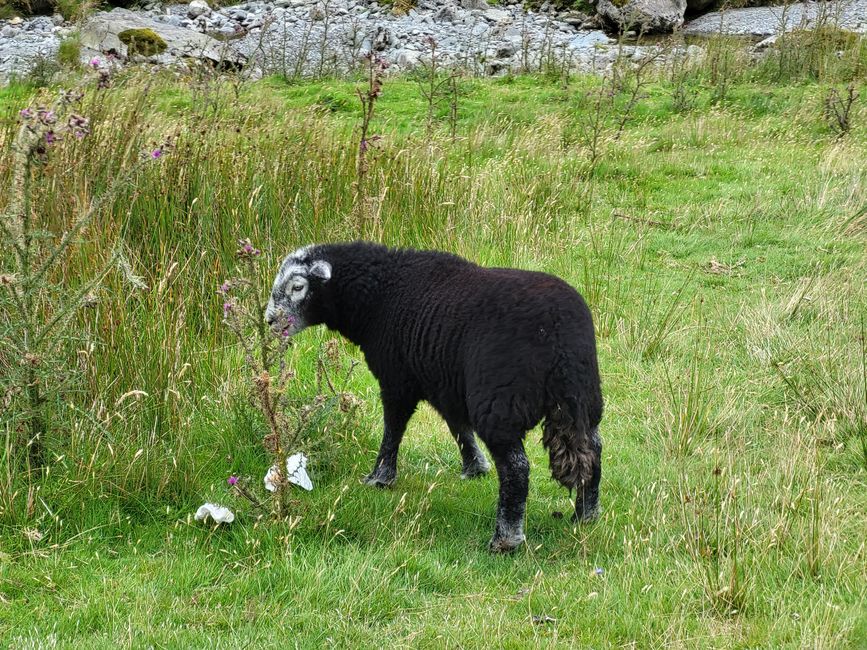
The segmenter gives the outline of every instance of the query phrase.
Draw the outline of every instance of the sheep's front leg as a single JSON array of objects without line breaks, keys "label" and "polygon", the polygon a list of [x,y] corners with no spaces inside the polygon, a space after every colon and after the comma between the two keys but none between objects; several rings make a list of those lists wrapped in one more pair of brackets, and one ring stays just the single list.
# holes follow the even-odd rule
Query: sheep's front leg
[{"label": "sheep's front leg", "polygon": [[383,391],[382,397],[384,420],[384,434],[378,455],[372,472],[362,479],[363,484],[378,487],[390,487],[397,479],[397,459],[399,447],[407,425],[417,405],[417,401],[401,396],[394,396]]},{"label": "sheep's front leg", "polygon": [[519,441],[511,446],[491,448],[491,452],[499,478],[499,499],[497,511],[495,531],[489,545],[491,552],[509,552],[521,545],[525,540],[523,529],[524,516],[529,485],[529,462],[525,454],[522,443]]},{"label": "sheep's front leg", "polygon": [[458,445],[462,459],[462,468],[461,479],[468,479],[484,475],[490,470],[490,465],[476,442],[475,435],[470,427],[454,425],[450,423],[449,428]]}]

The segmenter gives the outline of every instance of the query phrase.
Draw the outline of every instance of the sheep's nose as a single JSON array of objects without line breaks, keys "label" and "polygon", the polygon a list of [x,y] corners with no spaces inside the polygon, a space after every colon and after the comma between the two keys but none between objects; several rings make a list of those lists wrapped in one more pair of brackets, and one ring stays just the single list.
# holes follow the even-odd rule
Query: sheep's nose
[{"label": "sheep's nose", "polygon": [[279,310],[276,307],[272,297],[267,305],[265,311],[265,321],[269,326],[273,326],[277,319]]}]

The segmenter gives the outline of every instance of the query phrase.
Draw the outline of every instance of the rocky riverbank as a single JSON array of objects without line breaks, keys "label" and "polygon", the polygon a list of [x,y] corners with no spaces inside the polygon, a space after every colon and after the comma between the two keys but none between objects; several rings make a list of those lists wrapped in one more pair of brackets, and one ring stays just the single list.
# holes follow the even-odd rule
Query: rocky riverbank
[{"label": "rocky riverbank", "polygon": [[863,34],[867,32],[867,0],[849,0],[845,2],[833,3],[819,3],[815,2],[792,4],[785,6],[756,7],[708,13],[693,20],[685,26],[683,33],[687,35],[708,36],[720,33],[737,36],[769,37],[783,32],[801,28],[812,28],[818,25],[831,25],[850,32]]},{"label": "rocky riverbank", "polygon": [[[596,72],[606,69],[619,54],[635,58],[660,54],[658,46],[620,46],[601,29],[597,18],[576,12],[559,12],[544,5],[540,11],[529,10],[514,0],[493,7],[484,0],[421,0],[405,13],[371,0],[276,0],[248,2],[220,9],[210,7],[205,0],[193,0],[188,4],[151,4],[137,10],[117,9],[96,14],[78,30],[59,16],[16,19],[0,23],[0,78],[26,73],[41,58],[55,58],[61,40],[78,31],[85,60],[94,55],[112,53],[119,61],[147,59],[166,66],[196,58],[233,67],[244,67],[256,75],[279,73],[289,76],[340,73],[356,65],[362,53],[374,51],[396,71],[409,69],[434,55],[443,66],[460,66],[471,73],[493,75],[508,71],[537,70],[547,67]],[[717,33],[766,36],[800,25],[810,25],[835,10],[834,19],[843,27],[857,32],[867,32],[867,0],[853,0],[843,5],[808,4],[725,11],[704,15],[685,25],[684,34],[707,35]],[[158,36],[161,45],[144,57],[125,43],[122,34],[132,29],[148,29]],[[683,45],[665,50],[665,56],[700,55],[701,47]]]},{"label": "rocky riverbank", "polygon": [[[80,30],[84,58],[108,51],[122,60],[139,58],[118,36],[129,29],[151,29],[166,46],[149,60],[167,65],[189,58],[221,59],[235,66],[243,63],[257,74],[282,73],[290,76],[341,72],[356,65],[362,53],[374,51],[395,71],[406,70],[431,57],[434,46],[438,62],[445,66],[461,66],[471,73],[492,75],[511,70],[536,70],[548,66],[591,71],[605,68],[619,54],[613,40],[599,29],[595,18],[575,12],[531,11],[517,4],[492,6],[483,0],[461,0],[460,4],[435,0],[422,0],[405,14],[370,0],[280,0],[243,3],[222,9],[212,8],[203,0],[193,0],[190,4],[154,5],[135,11],[120,9],[95,14]],[[42,17],[6,23],[0,36],[0,74],[24,73],[32,61],[55,54],[61,39],[73,32],[73,27],[55,18]],[[627,56],[639,56],[646,48],[626,47]]]}]

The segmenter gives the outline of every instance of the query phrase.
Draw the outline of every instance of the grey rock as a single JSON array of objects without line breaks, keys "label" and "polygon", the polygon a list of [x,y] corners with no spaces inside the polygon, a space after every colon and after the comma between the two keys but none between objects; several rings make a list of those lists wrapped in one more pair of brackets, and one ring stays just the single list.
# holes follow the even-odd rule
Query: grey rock
[{"label": "grey rock", "polygon": [[478,11],[488,9],[490,6],[486,0],[460,0],[460,4],[462,8],[470,10],[476,10]]},{"label": "grey rock", "polygon": [[513,21],[511,13],[501,9],[493,8],[489,8],[480,13],[484,18],[490,22],[496,24],[502,24]]},{"label": "grey rock", "polygon": [[485,66],[485,71],[488,76],[495,76],[506,72],[510,67],[508,63],[504,61],[498,60],[488,62]]},{"label": "grey rock", "polygon": [[603,31],[589,31],[581,34],[575,37],[569,42],[570,46],[574,49],[593,48],[597,46],[610,44],[611,40]]},{"label": "grey rock", "polygon": [[211,13],[211,8],[205,0],[191,0],[187,9],[187,15],[191,18],[197,18],[201,16],[205,16]]},{"label": "grey rock", "polygon": [[246,58],[236,50],[203,33],[159,22],[126,9],[117,8],[109,12],[101,12],[93,15],[81,29],[80,33],[81,43],[85,47],[102,52],[113,52],[123,57],[128,55],[126,45],[120,41],[118,34],[129,29],[151,29],[167,42],[166,53],[176,57],[185,57],[206,60],[222,65],[241,66],[246,62]]},{"label": "grey rock", "polygon": [[317,4],[311,8],[309,15],[310,19],[314,21],[321,21],[325,19],[326,15],[325,8],[321,5]]},{"label": "grey rock", "polygon": [[597,0],[597,12],[604,22],[617,29],[640,29],[644,34],[659,33],[669,33],[683,25],[686,6],[686,0],[627,0],[623,6],[617,6],[610,0]]},{"label": "grey rock", "polygon": [[389,29],[382,27],[378,27],[372,40],[372,48],[376,51],[380,52],[395,46],[399,43],[394,35]]},{"label": "grey rock", "polygon": [[761,51],[765,50],[775,44],[778,39],[778,35],[774,35],[764,39],[754,45],[752,49],[755,51]]},{"label": "grey rock", "polygon": [[414,50],[404,48],[397,51],[395,55],[395,62],[403,69],[412,68],[418,64],[420,57],[420,53]]},{"label": "grey rock", "polygon": [[507,41],[497,46],[494,52],[496,58],[505,59],[512,57],[518,50],[518,43]]},{"label": "grey rock", "polygon": [[573,11],[575,12],[567,12],[561,15],[560,18],[563,22],[576,28],[580,28],[589,18],[588,15],[581,12]]},{"label": "grey rock", "polygon": [[[684,28],[684,33],[691,35],[711,35],[719,33],[731,35],[758,36],[770,36],[781,32],[815,25],[823,16],[827,19],[829,8],[825,3],[808,2],[777,6],[730,9],[724,12],[712,12],[690,21]],[[834,22],[839,28],[861,34],[867,33],[867,0],[852,0],[840,4],[831,10]]]}]

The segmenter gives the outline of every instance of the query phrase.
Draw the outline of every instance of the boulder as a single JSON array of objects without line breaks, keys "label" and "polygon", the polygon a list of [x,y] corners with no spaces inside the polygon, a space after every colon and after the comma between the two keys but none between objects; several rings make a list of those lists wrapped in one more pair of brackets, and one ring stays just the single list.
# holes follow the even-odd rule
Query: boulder
[{"label": "boulder", "polygon": [[612,40],[603,32],[598,30],[587,31],[580,34],[572,39],[569,44],[572,49],[578,49],[593,48],[600,46],[608,45]]},{"label": "boulder", "polygon": [[645,34],[658,33],[670,33],[683,25],[686,8],[687,0],[597,0],[597,12],[601,19],[610,27],[617,30],[624,30],[635,29]]},{"label": "boulder", "polygon": [[192,0],[189,4],[187,10],[187,15],[191,18],[196,18],[200,16],[205,16],[211,14],[211,8],[205,0]]},{"label": "boulder", "polygon": [[121,39],[121,34],[134,30],[148,30],[158,36],[165,45],[164,53],[172,56],[201,59],[224,67],[233,68],[241,67],[247,59],[235,49],[203,33],[157,21],[146,16],[126,9],[117,8],[109,12],[101,12],[92,16],[80,30],[81,46],[104,53],[113,53],[122,57],[127,57],[132,54],[124,40],[129,40],[127,33]]},{"label": "boulder", "polygon": [[487,21],[496,24],[504,24],[512,22],[512,14],[504,10],[492,7],[484,10],[480,13]]}]

